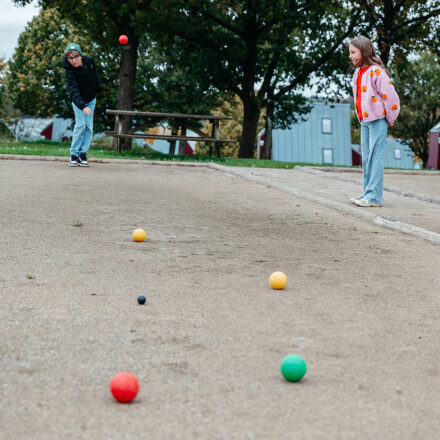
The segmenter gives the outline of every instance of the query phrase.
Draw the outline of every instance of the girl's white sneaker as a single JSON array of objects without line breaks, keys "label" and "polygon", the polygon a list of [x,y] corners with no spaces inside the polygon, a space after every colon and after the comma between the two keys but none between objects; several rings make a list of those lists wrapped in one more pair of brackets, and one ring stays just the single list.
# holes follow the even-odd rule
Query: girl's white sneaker
[{"label": "girl's white sneaker", "polygon": [[353,203],[361,207],[381,207],[382,205],[370,201],[364,198],[360,199],[354,199]]}]

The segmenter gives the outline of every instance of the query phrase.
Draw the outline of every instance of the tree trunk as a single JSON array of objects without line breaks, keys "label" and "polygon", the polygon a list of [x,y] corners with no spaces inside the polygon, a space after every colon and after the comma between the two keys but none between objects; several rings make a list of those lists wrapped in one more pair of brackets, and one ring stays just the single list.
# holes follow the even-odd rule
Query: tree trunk
[{"label": "tree trunk", "polygon": [[266,111],[266,119],[264,139],[264,143],[262,152],[261,159],[271,159],[272,139],[272,127],[273,115],[274,107],[272,98],[269,98],[267,102]]},{"label": "tree trunk", "polygon": [[418,144],[418,150],[419,151],[415,152],[420,159],[421,159],[423,164],[423,168],[425,168],[429,158],[429,141],[425,138],[418,140],[420,141],[415,143]]},{"label": "tree trunk", "polygon": [[[133,110],[133,106],[135,90],[136,70],[137,64],[139,40],[130,24],[130,17],[124,17],[124,25],[122,28],[122,33],[128,37],[128,43],[121,46],[120,69],[117,110]],[[123,133],[128,133],[132,126],[132,117],[122,117],[122,127]],[[131,138],[121,138],[121,151],[127,150],[131,150]],[[115,126],[115,131],[118,129]]]},{"label": "tree trunk", "polygon": [[[176,141],[174,140],[170,141],[169,142],[169,153],[170,155],[174,155],[175,153]],[[176,126],[172,126],[171,129],[171,134],[172,136],[176,136],[178,133],[178,129]]]},{"label": "tree trunk", "polygon": [[254,151],[257,133],[258,123],[261,109],[257,99],[255,97],[251,97],[244,100],[243,101],[244,114],[243,119],[243,124],[242,135],[240,143],[239,156],[241,158],[254,158]]},{"label": "tree trunk", "polygon": [[382,62],[384,63],[385,67],[387,67],[389,61],[391,49],[391,45],[390,42],[384,39],[379,37],[379,56]]},{"label": "tree trunk", "polygon": [[[179,141],[179,145],[178,154],[180,155],[184,155],[185,153],[186,141],[182,140]],[[181,134],[182,136],[186,136],[186,131],[187,131],[186,127],[182,127],[181,130]]]}]

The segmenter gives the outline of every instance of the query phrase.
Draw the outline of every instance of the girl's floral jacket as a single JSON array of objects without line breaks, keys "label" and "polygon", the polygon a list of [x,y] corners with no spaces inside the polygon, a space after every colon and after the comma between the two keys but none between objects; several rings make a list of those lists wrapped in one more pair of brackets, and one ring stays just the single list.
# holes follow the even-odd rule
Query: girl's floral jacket
[{"label": "girl's floral jacket", "polygon": [[[364,122],[371,122],[385,117],[389,124],[395,121],[400,111],[400,100],[386,72],[382,67],[375,65],[371,65],[366,72],[362,75],[361,86],[361,109]],[[356,107],[357,87],[357,81],[360,68],[357,68],[353,77],[353,93]]]}]

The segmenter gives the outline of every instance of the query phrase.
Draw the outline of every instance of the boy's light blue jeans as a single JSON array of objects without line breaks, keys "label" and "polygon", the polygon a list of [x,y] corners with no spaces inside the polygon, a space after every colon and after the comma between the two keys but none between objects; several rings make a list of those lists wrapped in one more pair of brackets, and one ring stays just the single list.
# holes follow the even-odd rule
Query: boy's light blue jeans
[{"label": "boy's light blue jeans", "polygon": [[361,144],[362,156],[363,178],[363,193],[361,197],[366,199],[373,203],[382,204],[382,197],[384,174],[384,154],[386,146],[387,132],[388,125],[386,119],[384,118],[371,122],[367,122],[361,121]]},{"label": "boy's light blue jeans", "polygon": [[87,115],[79,108],[72,102],[72,106],[74,111],[75,119],[75,123],[72,138],[70,153],[71,156],[75,156],[79,157],[81,153],[87,153],[90,147],[91,142],[93,134],[93,123],[94,111],[96,103],[96,97],[90,102],[86,104],[92,111],[92,115]]}]

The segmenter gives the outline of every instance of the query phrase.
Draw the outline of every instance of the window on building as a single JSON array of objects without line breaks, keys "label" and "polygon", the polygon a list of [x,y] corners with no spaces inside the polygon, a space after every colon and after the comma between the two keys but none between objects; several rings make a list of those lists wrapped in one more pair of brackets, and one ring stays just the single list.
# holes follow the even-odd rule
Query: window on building
[{"label": "window on building", "polygon": [[323,164],[333,164],[333,149],[325,148],[322,150],[323,160]]},{"label": "window on building", "polygon": [[400,160],[401,158],[401,149],[397,148],[394,148],[394,158]]},{"label": "window on building", "polygon": [[328,118],[322,118],[322,133],[327,134],[331,134],[332,132],[332,119]]}]

